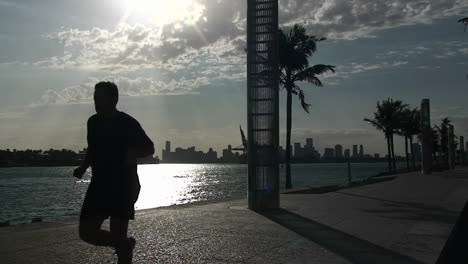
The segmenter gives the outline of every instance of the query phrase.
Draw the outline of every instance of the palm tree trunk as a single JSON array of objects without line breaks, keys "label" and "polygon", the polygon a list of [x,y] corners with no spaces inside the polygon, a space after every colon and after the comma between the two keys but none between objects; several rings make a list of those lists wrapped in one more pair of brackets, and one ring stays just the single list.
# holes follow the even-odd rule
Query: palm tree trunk
[{"label": "palm tree trunk", "polygon": [[405,152],[407,167],[407,171],[410,171],[410,167],[409,158],[408,154],[409,156],[408,149],[408,138],[409,137],[405,136]]},{"label": "palm tree trunk", "polygon": [[413,136],[411,136],[409,137],[410,143],[410,148],[412,160],[412,164],[413,170],[416,170],[415,160],[414,153],[413,140]]},{"label": "palm tree trunk", "polygon": [[390,134],[391,141],[390,139],[391,143],[391,150],[393,169],[394,173],[396,170],[395,156],[394,151],[394,140],[393,133]]},{"label": "palm tree trunk", "polygon": [[287,89],[287,125],[286,146],[286,162],[285,160],[286,166],[286,181],[285,188],[288,189],[292,188],[291,173],[291,136],[292,114],[292,94],[290,89]]},{"label": "palm tree trunk", "polygon": [[386,135],[387,146],[388,152],[388,171],[391,172],[392,170],[391,153],[390,140],[390,136],[388,135]]}]

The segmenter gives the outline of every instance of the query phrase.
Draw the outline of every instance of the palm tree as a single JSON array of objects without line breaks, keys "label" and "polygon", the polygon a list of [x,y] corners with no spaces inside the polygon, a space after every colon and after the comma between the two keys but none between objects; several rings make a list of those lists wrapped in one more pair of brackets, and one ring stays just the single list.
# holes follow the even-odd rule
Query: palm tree
[{"label": "palm tree", "polygon": [[431,129],[431,138],[432,148],[433,160],[437,161],[437,153],[440,152],[441,152],[440,137],[440,132],[437,126],[434,125]]},{"label": "palm tree", "polygon": [[442,118],[440,126],[435,126],[438,130],[440,137],[440,150],[442,153],[445,167],[446,166],[448,166],[448,161],[449,157],[448,152],[448,125],[450,125],[452,121],[447,118]]},{"label": "palm tree", "polygon": [[320,64],[309,67],[309,59],[316,50],[316,42],[325,40],[325,38],[318,38],[308,35],[305,28],[301,25],[295,24],[289,31],[285,32],[281,29],[279,31],[279,60],[280,82],[281,87],[286,89],[287,93],[287,125],[286,148],[286,188],[292,188],[290,167],[291,157],[291,130],[292,118],[291,114],[292,102],[292,94],[298,95],[302,107],[308,114],[310,105],[306,103],[304,91],[294,83],[299,82],[308,82],[318,86],[323,86],[321,81],[316,76],[326,72],[334,72],[335,66]]},{"label": "palm tree", "polygon": [[464,17],[464,18],[458,20],[458,23],[460,23],[464,24],[464,32],[466,32],[466,30],[468,23],[468,17]]},{"label": "palm tree", "polygon": [[416,108],[411,110],[410,109],[406,109],[401,113],[401,117],[400,126],[397,132],[397,134],[401,135],[405,137],[405,151],[407,166],[407,170],[410,171],[410,165],[408,151],[408,144],[409,142],[412,161],[412,166],[415,170],[415,164],[413,144],[413,136],[417,135],[421,132],[420,125],[420,111]]},{"label": "palm tree", "polygon": [[404,104],[399,100],[394,101],[390,97],[386,100],[382,101],[382,105],[378,100],[377,105],[377,110],[374,114],[374,119],[364,118],[364,121],[368,122],[372,125],[379,130],[383,131],[387,142],[388,158],[389,171],[396,171],[396,167],[394,151],[393,135],[399,127],[399,123],[401,122],[401,114],[408,106]]}]

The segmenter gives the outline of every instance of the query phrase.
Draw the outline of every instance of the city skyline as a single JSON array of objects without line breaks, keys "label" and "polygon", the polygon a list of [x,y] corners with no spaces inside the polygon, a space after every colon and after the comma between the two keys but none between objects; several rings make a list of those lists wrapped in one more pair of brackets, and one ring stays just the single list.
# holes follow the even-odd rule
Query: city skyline
[{"label": "city skyline", "polygon": [[[337,157],[336,154],[337,146],[341,151],[341,155],[337,156],[340,158],[348,158],[364,157],[365,155],[385,157],[387,153],[375,153],[373,152],[365,153],[363,144],[356,145],[352,145],[348,148],[345,148],[342,144],[337,144],[333,147],[324,147],[322,152],[315,148],[312,142],[314,142],[312,138],[306,138],[305,140],[306,144],[304,145],[300,142],[294,142],[291,149],[293,157],[299,157],[304,155],[304,151],[307,151],[308,148],[317,154],[319,158],[323,157],[328,149],[329,153],[333,153],[332,157]],[[224,151],[228,150],[232,153],[242,153],[243,151],[237,149],[231,144],[226,145],[223,149],[219,150],[209,147],[207,151],[205,151],[196,146],[176,146],[172,149],[172,141],[167,141],[166,139],[164,147],[160,148],[160,151],[155,151],[154,157],[164,158],[164,151],[168,149],[170,153],[174,149],[186,150],[199,152],[204,154],[211,153],[221,153],[221,157],[223,157]],[[21,151],[31,150],[34,151],[40,150],[44,151],[57,150],[69,150],[74,151],[77,153],[81,153],[87,148],[84,146],[78,149],[56,148],[41,148],[37,149],[33,148],[22,148],[24,149],[10,148],[0,149],[0,150]],[[356,154],[352,154],[351,151],[355,147],[363,147],[363,152],[356,152]],[[280,144],[280,152],[285,152],[285,147]],[[417,142],[412,145],[420,147],[420,143]],[[468,141],[465,146],[468,150]]]},{"label": "city skyline", "polygon": [[[135,117],[140,123],[161,152],[165,140],[170,140],[184,147],[195,146],[205,151],[211,147],[219,151],[230,141],[234,147],[241,144],[238,126],[246,127],[246,108],[245,1],[218,0],[136,1],[142,5],[129,13],[127,0],[63,1],[1,0],[0,5],[0,130],[0,148],[65,148],[78,150],[86,146],[86,121],[94,112],[92,97],[94,83],[103,80],[115,81],[120,89],[119,109]],[[349,1],[324,1],[286,0],[280,2],[280,26],[284,28],[302,22],[310,34],[328,39],[319,43],[310,63],[336,65],[336,74],[319,76],[324,88],[298,82],[305,92],[305,99],[311,104],[310,115],[304,112],[297,100],[293,100],[292,142],[303,142],[308,136],[317,139],[316,148],[323,152],[324,147],[334,148],[335,142],[348,146],[360,141],[372,153],[386,153],[386,144],[384,135],[362,120],[373,115],[377,101],[389,98],[399,99],[413,107],[419,107],[422,98],[430,98],[432,123],[438,124],[446,116],[454,122],[456,135],[464,136],[468,129],[468,108],[463,99],[468,97],[467,83],[468,35],[457,21],[468,14],[468,3],[452,0],[420,1],[416,0],[374,4],[371,0]],[[285,92],[280,93],[280,145],[285,143]],[[404,139],[395,137],[395,153],[404,154]]]}]

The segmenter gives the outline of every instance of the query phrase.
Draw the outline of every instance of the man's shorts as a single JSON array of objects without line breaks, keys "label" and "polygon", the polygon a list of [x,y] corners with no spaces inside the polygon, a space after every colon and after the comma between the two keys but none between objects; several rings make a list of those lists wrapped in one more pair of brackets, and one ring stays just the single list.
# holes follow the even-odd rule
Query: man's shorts
[{"label": "man's shorts", "polygon": [[135,214],[134,205],[137,200],[133,197],[129,197],[125,191],[110,191],[104,188],[99,188],[91,183],[85,197],[81,211],[80,218],[97,217],[101,217],[105,219],[109,217],[117,217],[125,219],[134,219]]}]

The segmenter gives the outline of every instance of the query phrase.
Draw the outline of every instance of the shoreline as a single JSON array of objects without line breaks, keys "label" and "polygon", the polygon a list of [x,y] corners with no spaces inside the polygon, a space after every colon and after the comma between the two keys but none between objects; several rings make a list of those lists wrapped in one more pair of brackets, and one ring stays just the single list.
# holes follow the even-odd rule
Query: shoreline
[{"label": "shoreline", "polygon": [[[138,215],[142,215],[153,212],[155,210],[175,210],[197,206],[200,206],[212,204],[229,202],[246,200],[247,197],[244,198],[233,197],[229,198],[219,198],[211,200],[197,201],[188,203],[180,204],[176,204],[151,208],[147,208],[143,209],[135,210],[135,219]],[[50,221],[27,222],[23,222],[15,223],[7,225],[1,225],[9,220],[0,223],[0,228],[15,227],[28,226],[36,224],[64,224],[71,223],[79,221],[79,215],[75,216],[71,216],[63,218],[57,218]]]}]

